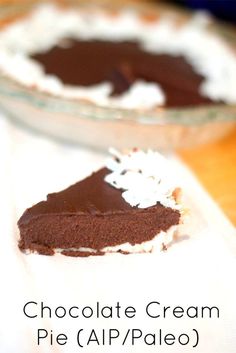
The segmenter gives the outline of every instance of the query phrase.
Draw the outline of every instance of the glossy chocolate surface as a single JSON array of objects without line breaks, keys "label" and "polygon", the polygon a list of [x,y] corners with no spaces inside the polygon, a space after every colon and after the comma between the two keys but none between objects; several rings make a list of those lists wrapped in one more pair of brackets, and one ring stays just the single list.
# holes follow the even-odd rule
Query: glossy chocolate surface
[{"label": "glossy chocolate surface", "polygon": [[32,58],[41,63],[48,74],[53,74],[60,78],[65,84],[85,86],[89,86],[103,82],[108,81],[112,83],[114,88],[112,95],[117,95],[126,92],[134,81],[139,79],[150,82],[158,83],[162,88],[166,97],[166,106],[171,107],[192,106],[213,103],[210,99],[202,96],[199,92],[199,88],[204,78],[196,73],[195,73],[191,65],[181,56],[174,56],[163,54],[155,54],[144,51],[140,48],[139,44],[135,42],[113,42],[97,40],[95,41],[81,41],[69,40],[66,47],[56,46],[47,52],[35,54]]}]

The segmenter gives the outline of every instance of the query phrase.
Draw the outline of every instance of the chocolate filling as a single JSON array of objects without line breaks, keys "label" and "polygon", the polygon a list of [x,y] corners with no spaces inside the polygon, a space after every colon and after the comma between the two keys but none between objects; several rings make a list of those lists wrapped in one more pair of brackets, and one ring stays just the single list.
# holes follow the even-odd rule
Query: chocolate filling
[{"label": "chocolate filling", "polygon": [[114,42],[98,40],[90,41],[86,41],[68,40],[69,45],[65,47],[57,45],[47,52],[35,54],[32,58],[41,63],[47,74],[52,74],[58,77],[66,84],[77,86],[88,86],[107,81],[111,82],[114,88],[112,95],[118,95],[128,90],[132,83],[139,79],[149,82],[158,83],[162,88],[166,97],[166,106],[171,107],[176,107],[208,104],[213,102],[209,98],[202,96],[199,92],[199,88],[204,78],[196,73],[188,62],[181,56],[174,56],[163,54],[156,54],[143,51],[137,42]]},{"label": "chocolate filling", "polygon": [[[122,198],[121,191],[111,186],[103,180],[108,171],[105,167],[82,181],[71,186],[67,189],[60,192],[48,195],[47,199],[26,210],[18,222],[21,237],[19,245],[22,250],[29,249],[37,251],[43,254],[49,255],[53,254],[53,249],[57,248],[64,249],[64,253],[71,255],[70,248],[90,248],[95,250],[101,252],[104,247],[120,245],[127,242],[133,245],[140,244],[145,241],[151,240],[161,231],[167,231],[171,226],[179,224],[180,218],[180,213],[176,210],[164,207],[160,204],[144,209],[132,207]],[[78,250],[73,256],[81,256]]]}]

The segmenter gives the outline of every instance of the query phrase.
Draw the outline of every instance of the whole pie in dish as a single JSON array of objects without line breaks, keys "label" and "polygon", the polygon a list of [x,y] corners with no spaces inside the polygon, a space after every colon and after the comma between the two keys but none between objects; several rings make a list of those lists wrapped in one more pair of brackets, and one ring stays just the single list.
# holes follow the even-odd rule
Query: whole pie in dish
[{"label": "whole pie in dish", "polygon": [[187,21],[180,23],[170,16],[155,17],[150,21],[145,20],[138,12],[125,7],[115,14],[98,8],[76,10],[45,4],[38,7],[26,17],[4,28],[0,33],[0,71],[27,86],[56,96],[79,100],[89,101],[100,106],[130,109],[160,109],[164,107],[184,107],[206,105],[214,103],[236,104],[236,62],[235,55],[225,43],[208,30],[206,19],[194,15]]}]

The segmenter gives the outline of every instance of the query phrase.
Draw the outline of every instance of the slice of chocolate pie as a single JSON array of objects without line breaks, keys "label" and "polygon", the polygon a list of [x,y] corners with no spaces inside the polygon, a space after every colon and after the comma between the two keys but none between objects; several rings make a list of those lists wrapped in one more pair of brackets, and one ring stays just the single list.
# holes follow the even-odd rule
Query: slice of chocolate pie
[{"label": "slice of chocolate pie", "polygon": [[179,189],[170,182],[170,174],[167,175],[166,160],[156,152],[133,151],[127,155],[116,154],[115,158],[109,161],[107,167],[101,169],[85,179],[60,192],[48,195],[47,200],[41,202],[26,210],[18,222],[20,233],[19,246],[21,250],[36,252],[47,255],[51,255],[55,252],[59,252],[65,255],[74,256],[100,255],[113,252],[129,253],[150,252],[165,249],[173,239],[176,229],[181,222],[181,207],[178,201],[177,196]]}]

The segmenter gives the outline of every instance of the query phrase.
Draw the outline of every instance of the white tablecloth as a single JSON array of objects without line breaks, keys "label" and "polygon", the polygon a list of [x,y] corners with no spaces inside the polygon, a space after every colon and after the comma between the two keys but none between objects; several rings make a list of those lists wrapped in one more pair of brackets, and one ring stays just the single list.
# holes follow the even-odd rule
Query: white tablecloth
[{"label": "white tablecloth", "polygon": [[[0,353],[66,352],[70,353],[80,351],[89,352],[169,352],[236,353],[236,276],[236,236],[234,228],[191,174],[175,156],[169,156],[176,170],[176,177],[180,178],[185,192],[186,205],[190,208],[191,214],[183,228],[183,240],[173,246],[166,252],[160,254],[132,255],[110,255],[101,257],[71,258],[58,255],[52,257],[22,254],[17,247],[18,231],[16,223],[25,208],[45,198],[47,193],[57,191],[77,181],[101,166],[106,156],[101,153],[63,144],[15,126],[4,117],[0,115],[0,223],[1,235],[0,258],[1,285],[0,320]],[[110,346],[101,342],[98,347],[95,343],[81,349],[76,342],[76,334],[82,327],[85,335],[93,328],[98,330],[113,328],[120,329],[121,336],[128,329],[143,329],[143,334],[163,330],[163,334],[172,333],[177,337],[182,333],[189,333],[192,345],[194,337],[193,329],[197,329],[200,337],[199,345],[194,349],[189,345],[181,345],[177,342],[173,345],[161,345],[157,342],[155,347],[146,345],[140,340],[132,346],[129,341],[123,347],[119,338]],[[59,306],[95,306],[97,301],[102,305],[114,305],[118,300],[122,306],[133,305],[137,311],[136,318],[106,319],[60,318],[29,319],[23,313],[23,306],[27,301],[42,302],[52,308]],[[189,306],[219,306],[220,317],[197,319],[184,318],[178,319],[170,315],[166,318],[150,319],[145,313],[145,305],[151,301],[157,301],[166,306],[181,306],[185,309]],[[37,344],[37,329],[44,329],[53,334],[53,344],[48,337]],[[58,345],[54,337],[61,332],[69,336],[66,345]]]}]

